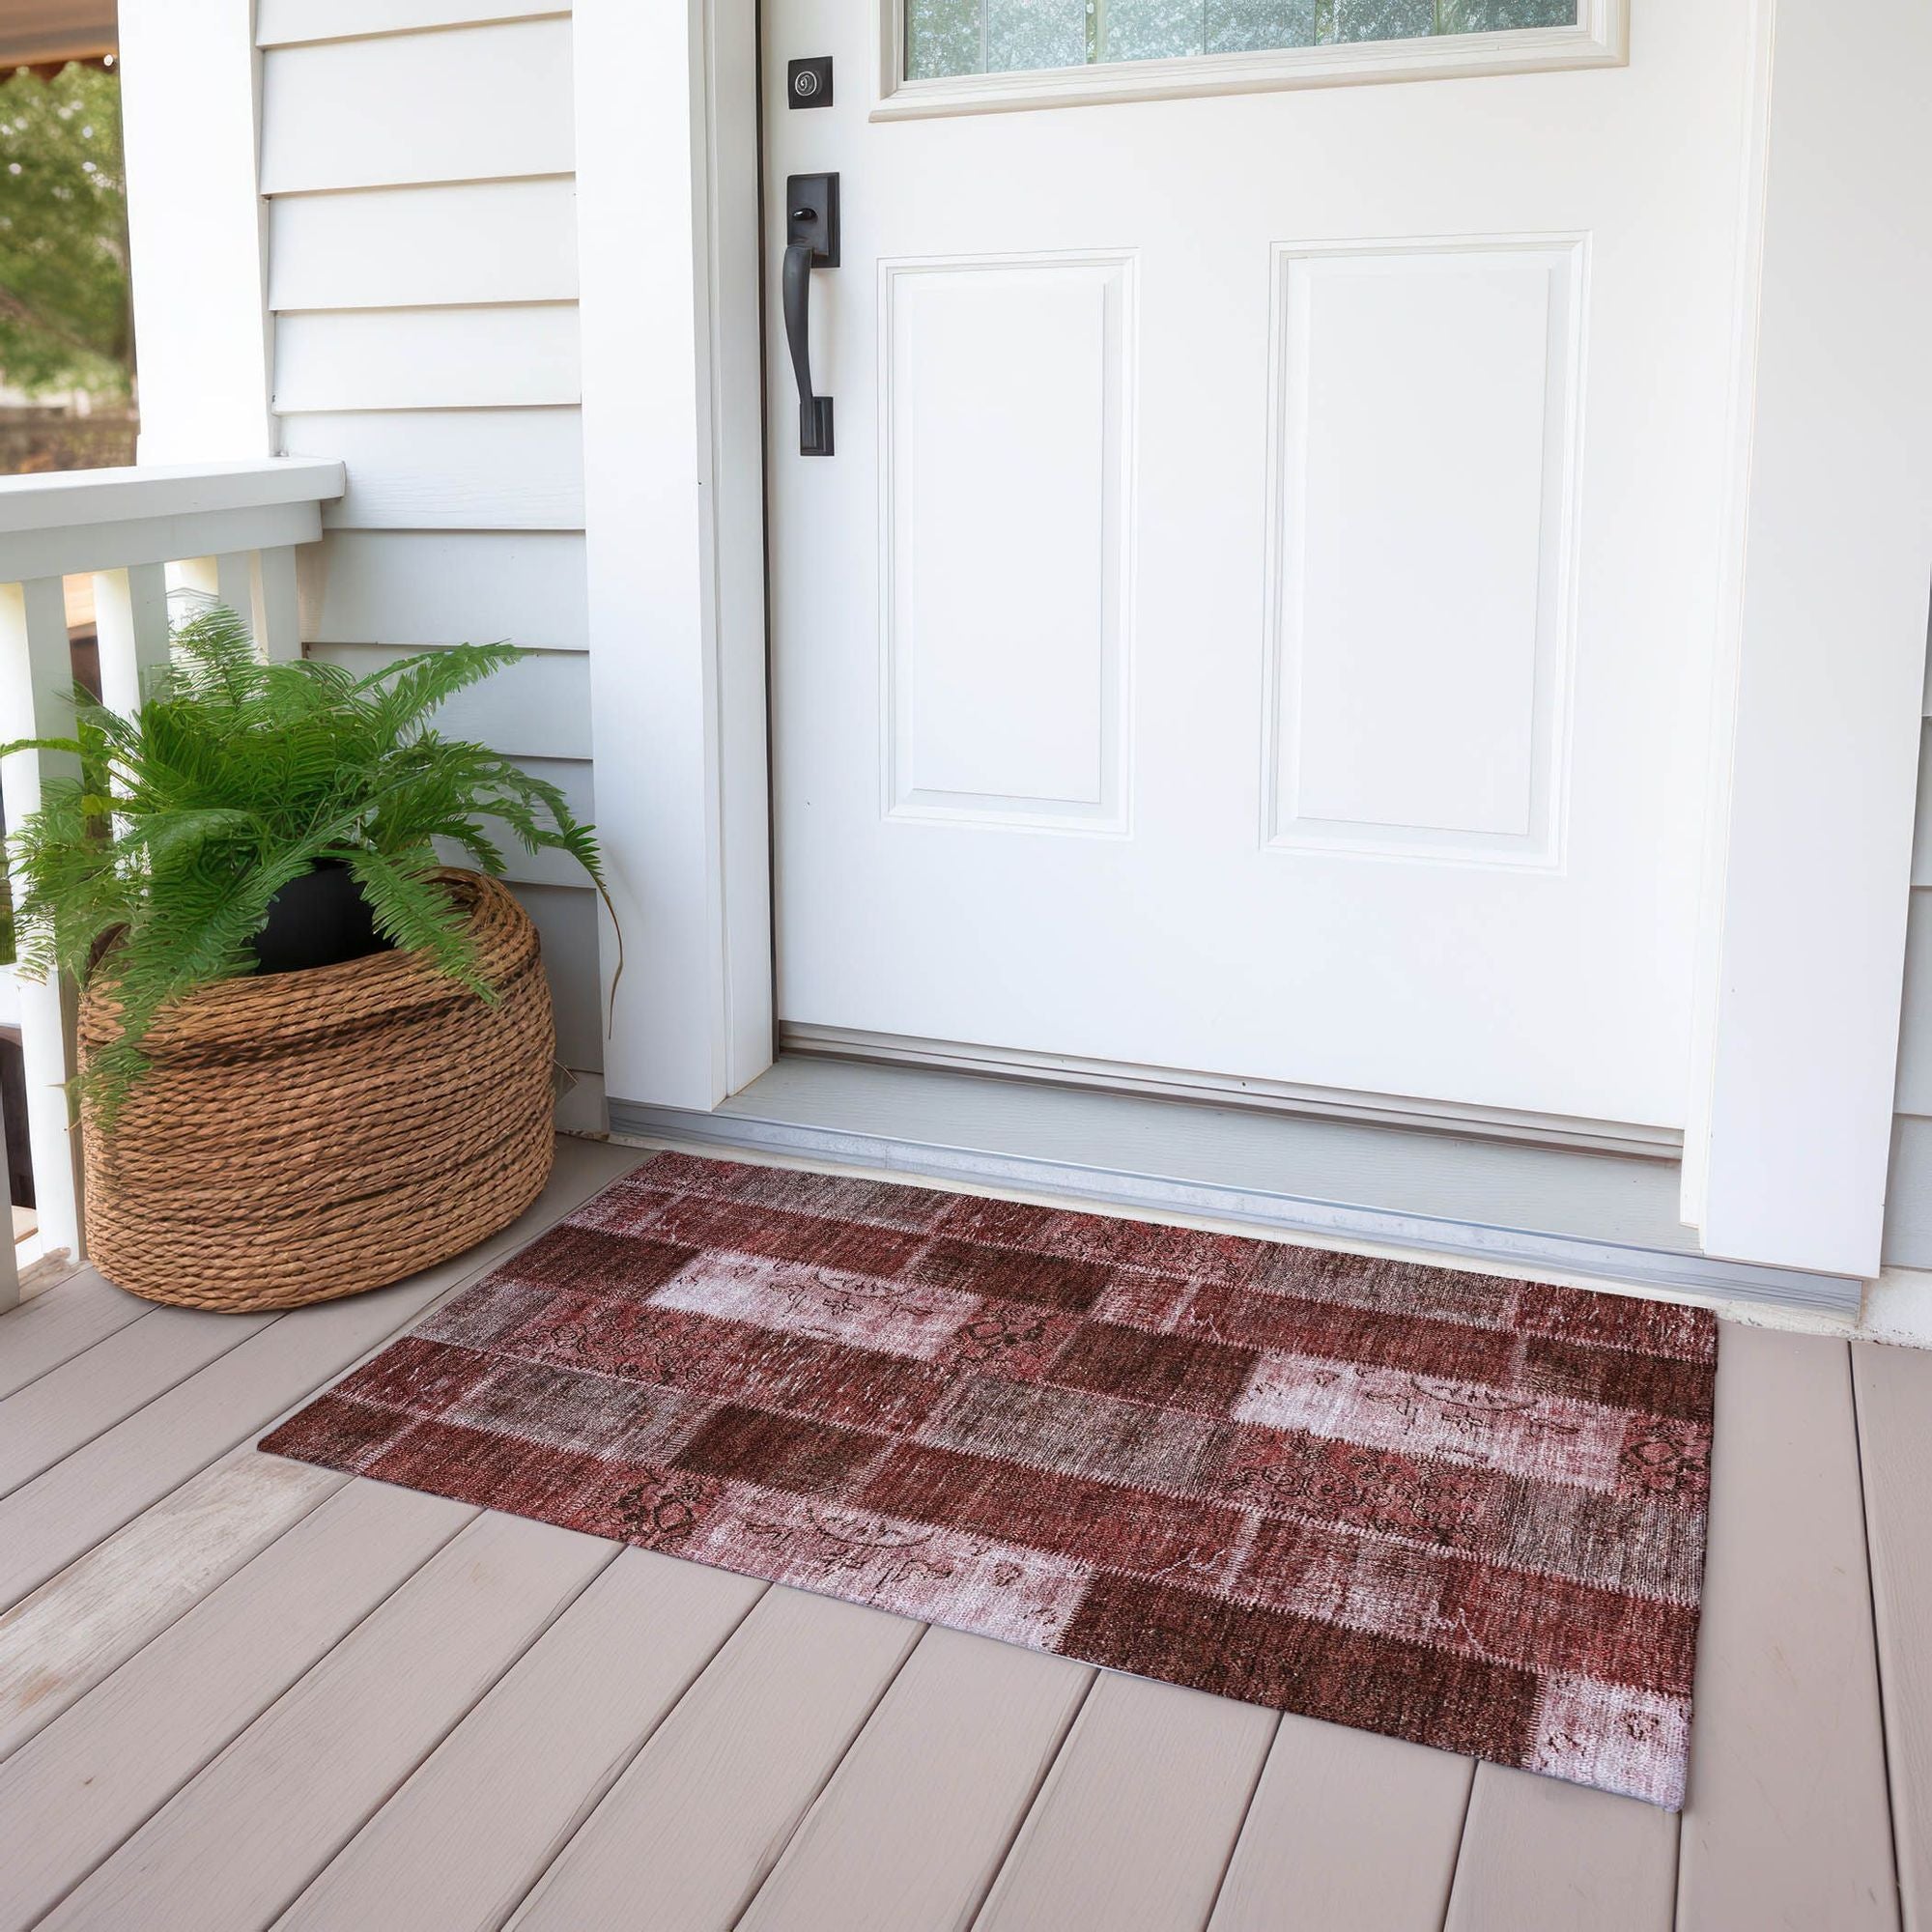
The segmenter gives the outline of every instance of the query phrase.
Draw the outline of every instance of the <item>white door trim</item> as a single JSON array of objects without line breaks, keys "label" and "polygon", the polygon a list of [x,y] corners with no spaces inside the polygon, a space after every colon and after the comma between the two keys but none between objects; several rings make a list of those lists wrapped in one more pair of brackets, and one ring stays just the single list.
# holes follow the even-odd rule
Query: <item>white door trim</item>
[{"label": "white door trim", "polygon": [[624,963],[607,1017],[605,1084],[611,1094],[707,1110],[761,1073],[772,1062],[771,871],[767,814],[755,9],[750,0],[639,6],[635,0],[577,0],[573,54],[579,101],[607,102],[611,75],[625,75],[629,109],[582,111],[576,119],[586,542],[596,814],[621,935],[601,919],[605,987]]},{"label": "white door trim", "polygon": [[[1932,131],[1916,93],[1932,61],[1932,18],[1919,0],[1875,0],[1852,34],[1835,0],[1760,0],[1766,46],[1776,26],[1776,67],[1763,97],[1766,138],[1745,189],[1762,212],[1762,271],[1740,276],[1744,398],[1739,633],[1724,698],[1727,786],[1713,808],[1707,1029],[1689,1079],[1694,1108],[1686,1210],[1713,1254],[1837,1273],[1876,1275],[1895,1059],[1932,543],[1932,370],[1922,362],[1923,317],[1932,311],[1932,214],[1918,187],[1932,172]],[[758,393],[756,44],[751,0],[694,0],[668,10],[579,0],[575,54],[585,99],[620,71],[640,96],[628,116],[584,115],[579,128],[585,451],[598,812],[629,955],[606,1046],[613,1099],[708,1111],[770,1064],[772,1002],[762,616],[746,588],[762,582],[762,449],[749,400]]]},{"label": "white door trim", "polygon": [[1832,0],[1765,0],[1767,65],[1756,80],[1761,141],[1749,188],[1758,218],[1758,272],[1746,276],[1735,657],[1718,706],[1727,797],[1718,797],[1708,879],[1702,1053],[1692,1085],[1684,1211],[1714,1255],[1872,1277],[1878,1273],[1891,1125],[1932,570],[1932,375],[1923,351],[1932,299],[1932,209],[1919,189],[1932,173],[1932,122],[1923,113],[1921,77],[1932,66],[1932,14],[1919,0],[1872,0],[1853,30]]}]

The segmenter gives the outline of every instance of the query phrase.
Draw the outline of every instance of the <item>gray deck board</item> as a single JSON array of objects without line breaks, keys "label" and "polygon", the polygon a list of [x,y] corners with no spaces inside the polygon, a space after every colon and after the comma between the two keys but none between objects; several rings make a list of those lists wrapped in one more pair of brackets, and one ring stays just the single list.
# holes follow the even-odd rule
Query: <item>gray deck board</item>
[{"label": "gray deck board", "polygon": [[1347,1929],[1350,1932],[1437,1932],[1443,1920],[1475,1769],[1472,1761],[1378,1735],[1292,1715],[1284,1716],[1237,1843],[1210,1925],[1210,1932],[1281,1932],[1290,1903],[1299,1924]]},{"label": "gray deck board", "polygon": [[[1733,1928],[1890,1932],[1898,1918],[1849,1355],[1844,1342],[1727,1326],[1720,1343],[1710,1530],[1697,1668],[1689,1804],[1683,1828],[1677,1925],[1685,1932],[1733,1932]],[[1932,1631],[1932,1605],[1919,1604],[1920,1640]]]},{"label": "gray deck board", "polygon": [[[1635,1801],[1494,1765],[1478,1765],[1446,1918],[1446,1932],[1671,1932],[1679,1818]],[[1737,1932],[1755,1921],[1738,1920]]]},{"label": "gray deck board", "polygon": [[637,1161],[636,1152],[589,1143],[564,1142],[556,1172],[540,1201],[512,1226],[459,1260],[385,1289],[304,1309],[300,1321],[276,1320],[0,1502],[0,1606],[14,1604],[173,1489],[267,1427],[274,1419],[413,1321],[437,1298],[530,1236]]},{"label": "gray deck board", "polygon": [[528,1520],[492,1514],[476,1518],[179,1793],[41,1922],[50,1932],[142,1926],[145,1932],[251,1932],[275,1918],[542,1632],[616,1554],[614,1546]]},{"label": "gray deck board", "polygon": [[1927,1932],[1932,1926],[1932,1621],[1926,1606],[1932,1604],[1932,1352],[1862,1344],[1853,1349],[1881,1682],[1905,1932]]},{"label": "gray deck board", "polygon": [[267,1315],[235,1317],[189,1309],[155,1309],[141,1320],[121,1328],[0,1402],[0,1496],[6,1495],[240,1345],[277,1318]]},{"label": "gray deck board", "polygon": [[1149,1680],[1105,1673],[1090,1694],[975,1925],[975,1932],[1026,1932],[1047,1926],[1092,1926],[1117,1932],[1192,1932],[1208,1921],[1278,1724],[1277,1713]]},{"label": "gray deck board", "polygon": [[501,1923],[603,1797],[647,1737],[754,1604],[765,1586],[742,1577],[632,1549],[602,1572],[307,1889],[279,1924],[284,1932],[353,1926],[363,1932],[456,1932]]},{"label": "gray deck board", "polygon": [[26,1925],[355,1932],[580,1932],[602,1925],[753,1932],[1432,1932],[1887,1929],[1917,1932],[1932,1924],[1932,1355],[1726,1327],[1690,1807],[1681,1821],[1636,1803],[1073,1663],[255,1453],[254,1435],[487,1263],[636,1160],[633,1151],[570,1145],[547,1202],[487,1253],[380,1295],[281,1317],[195,1364],[202,1322],[158,1320],[84,1272],[1,1321],[0,1470],[47,1463],[0,1504],[0,1575],[23,1600],[0,1620],[0,1809],[15,1846],[0,1878],[0,1932]]},{"label": "gray deck board", "polygon": [[87,1698],[0,1766],[0,1816],[18,1816],[37,1799],[37,1830],[14,1840],[0,1866],[0,1928],[21,1932],[84,1879],[477,1513],[442,1499],[377,1484],[355,1484],[337,1493],[185,1615]]},{"label": "gray deck board", "polygon": [[740,1918],[923,1633],[923,1626],[838,1601],[774,1588],[766,1593],[544,1875],[511,1924],[519,1932],[582,1932],[600,1926],[676,1927],[678,1932],[727,1932]]},{"label": "gray deck board", "polygon": [[9,1396],[84,1350],[150,1312],[151,1305],[122,1292],[91,1269],[84,1269],[0,1315],[0,1397]]},{"label": "gray deck board", "polygon": [[742,1920],[738,1932],[784,1932],[795,1926],[838,1925],[844,1932],[948,1932],[965,1922],[985,1895],[1095,1675],[1090,1666],[947,1630],[929,1629],[845,1757]]}]

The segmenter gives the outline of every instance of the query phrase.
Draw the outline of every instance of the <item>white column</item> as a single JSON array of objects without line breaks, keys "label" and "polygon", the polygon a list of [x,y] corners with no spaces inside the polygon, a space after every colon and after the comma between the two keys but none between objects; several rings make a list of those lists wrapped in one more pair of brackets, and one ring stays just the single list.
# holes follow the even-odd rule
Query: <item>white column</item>
[{"label": "white column", "polygon": [[141,462],[153,464],[232,460],[274,454],[270,376],[270,325],[265,298],[265,218],[258,187],[260,60],[253,43],[253,0],[119,0],[118,20],[135,328],[140,354]]},{"label": "white column", "polygon": [[[754,11],[750,5],[638,5],[635,0],[578,0],[572,22],[579,99],[599,99],[615,72],[636,83],[628,112],[580,114],[576,139],[587,576],[599,834],[625,943],[625,965],[605,1044],[605,1085],[613,1097],[707,1110],[770,1065],[773,1039],[762,596]],[[616,958],[609,920],[602,923],[606,984]]]},{"label": "white column", "polygon": [[[65,1086],[74,1071],[74,988],[70,980],[50,978],[44,984],[22,978],[17,989],[32,1158],[41,1231],[47,1249],[64,1248],[78,1259],[82,1251],[78,1132],[71,1130],[71,1109]],[[0,741],[72,732],[71,669],[62,580],[45,578],[15,584],[0,584]],[[0,760],[0,787],[9,830],[16,830],[39,806],[47,780],[78,776],[78,760],[71,753],[22,751]]]}]

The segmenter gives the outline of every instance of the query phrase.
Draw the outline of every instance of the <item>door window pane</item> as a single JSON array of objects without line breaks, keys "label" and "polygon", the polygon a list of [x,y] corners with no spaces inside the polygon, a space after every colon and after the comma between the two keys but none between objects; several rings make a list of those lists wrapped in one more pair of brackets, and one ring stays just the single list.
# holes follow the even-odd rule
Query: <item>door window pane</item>
[{"label": "door window pane", "polygon": [[970,73],[1023,71],[1141,60],[1577,24],[1578,0],[906,0],[907,78],[917,80]]}]

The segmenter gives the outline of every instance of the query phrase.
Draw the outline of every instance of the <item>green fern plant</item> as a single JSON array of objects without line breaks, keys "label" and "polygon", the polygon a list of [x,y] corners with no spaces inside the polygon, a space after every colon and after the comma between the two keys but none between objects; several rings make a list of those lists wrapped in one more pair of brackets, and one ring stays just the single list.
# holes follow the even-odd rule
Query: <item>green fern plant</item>
[{"label": "green fern plant", "polygon": [[524,655],[509,643],[454,646],[412,656],[365,677],[316,660],[265,664],[236,613],[217,605],[176,631],[171,665],[156,674],[135,716],[124,717],[76,691],[74,737],[20,741],[0,753],[32,748],[77,755],[80,776],[48,781],[40,807],[9,840],[15,954],[25,972],[87,975],[110,946],[119,1035],[92,1058],[80,1094],[108,1124],[149,1064],[142,1044],[162,1007],[195,988],[254,971],[250,940],[264,927],[275,893],[324,861],[341,862],[359,885],[381,933],[488,1000],[458,908],[439,879],[438,839],[452,841],[484,872],[501,874],[505,857],[484,823],[499,820],[527,850],[556,849],[571,855],[602,893],[601,860],[592,828],[577,821],[561,792],[478,744],[441,737],[428,722],[446,700]]}]

